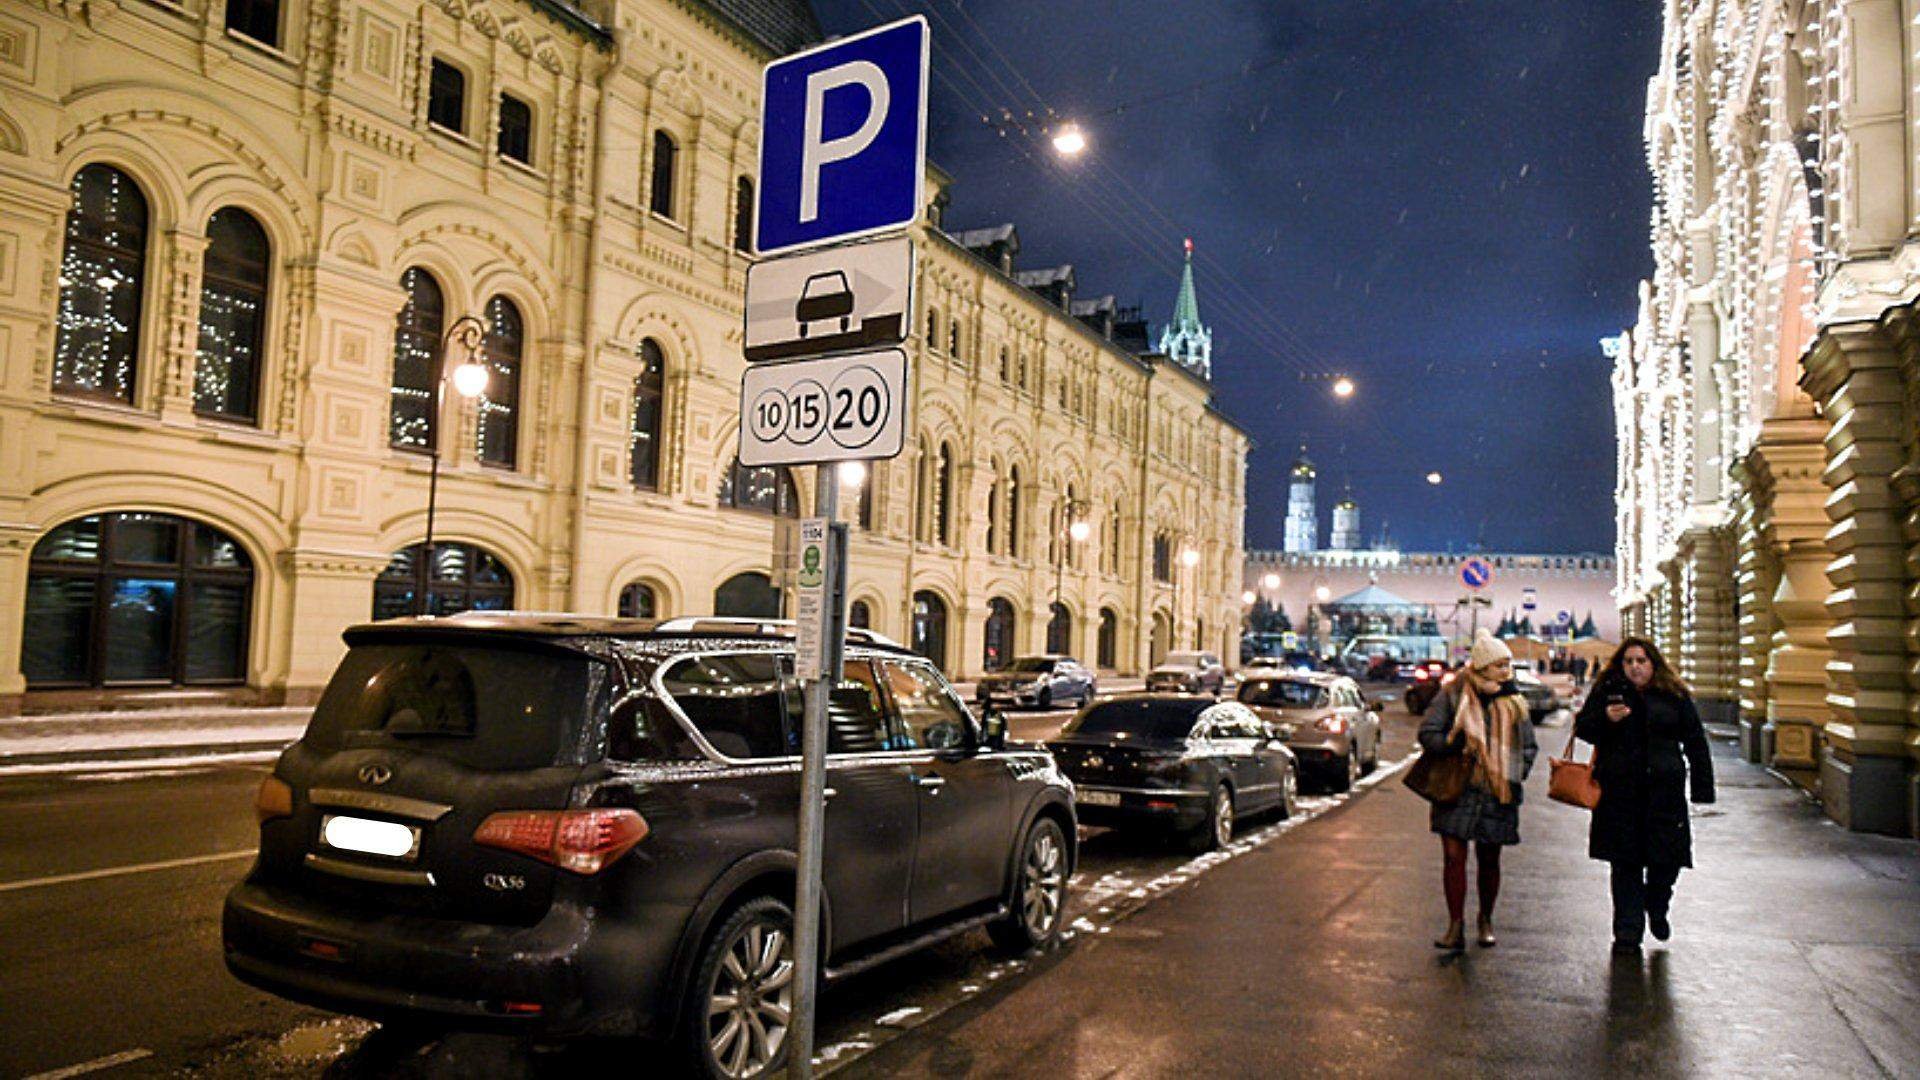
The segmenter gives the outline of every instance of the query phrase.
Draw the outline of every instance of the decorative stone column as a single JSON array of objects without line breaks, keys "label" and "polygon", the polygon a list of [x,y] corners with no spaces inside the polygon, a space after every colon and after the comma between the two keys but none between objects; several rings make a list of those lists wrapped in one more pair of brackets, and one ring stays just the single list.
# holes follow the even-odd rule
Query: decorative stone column
[{"label": "decorative stone column", "polygon": [[1824,461],[1826,424],[1817,418],[1783,418],[1766,421],[1748,466],[1764,480],[1773,553],[1779,567],[1777,584],[1768,604],[1776,626],[1765,671],[1767,721],[1760,740],[1764,760],[1802,785],[1812,789],[1817,779],[1820,732],[1829,719],[1826,682],[1831,622],[1827,612],[1824,488],[1819,478]]},{"label": "decorative stone column", "polygon": [[1683,678],[1691,684],[1703,721],[1732,724],[1738,719],[1737,685],[1738,661],[1734,605],[1735,585],[1731,545],[1725,528],[1701,525],[1689,530],[1680,540],[1678,561],[1679,585],[1676,608],[1682,614],[1677,629],[1677,663]]},{"label": "decorative stone column", "polygon": [[1853,830],[1906,835],[1911,829],[1910,760],[1905,743],[1910,732],[1906,606],[1907,569],[1902,500],[1891,478],[1904,466],[1912,419],[1906,412],[1897,341],[1908,335],[1912,316],[1904,312],[1882,323],[1848,323],[1825,327],[1808,358],[1802,385],[1820,403],[1832,426],[1826,437],[1827,546],[1831,559],[1826,572],[1834,587],[1826,603],[1832,620],[1829,701],[1833,713],[1821,766],[1821,795],[1829,815]]},{"label": "decorative stone column", "polygon": [[1740,744],[1743,758],[1755,764],[1765,762],[1764,743],[1768,700],[1767,667],[1777,624],[1771,601],[1779,585],[1780,571],[1771,524],[1771,483],[1764,458],[1756,452],[1734,465],[1731,474],[1735,485],[1732,506],[1737,555],[1735,575],[1738,617],[1738,672]]}]

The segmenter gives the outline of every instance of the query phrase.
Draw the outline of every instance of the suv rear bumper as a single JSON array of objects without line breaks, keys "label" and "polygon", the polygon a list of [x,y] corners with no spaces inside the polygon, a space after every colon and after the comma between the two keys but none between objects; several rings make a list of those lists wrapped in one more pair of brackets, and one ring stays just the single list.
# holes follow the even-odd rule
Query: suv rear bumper
[{"label": "suv rear bumper", "polygon": [[[664,1036],[671,1025],[674,1001],[664,995],[685,913],[655,912],[636,920],[597,920],[575,903],[557,899],[544,919],[530,926],[506,926],[404,915],[335,912],[286,890],[245,881],[229,893],[222,912],[224,952],[228,970],[242,981],[290,1000],[377,1020],[425,1020],[459,1028],[526,1033]],[[338,958],[319,955],[330,946]]]}]

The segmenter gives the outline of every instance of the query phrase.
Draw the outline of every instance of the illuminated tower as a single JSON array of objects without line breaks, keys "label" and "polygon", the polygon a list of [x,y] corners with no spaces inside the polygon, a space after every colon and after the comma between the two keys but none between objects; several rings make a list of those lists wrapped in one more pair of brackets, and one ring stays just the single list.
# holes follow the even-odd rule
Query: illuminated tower
[{"label": "illuminated tower", "polygon": [[1303,447],[1301,455],[1292,466],[1284,544],[1284,551],[1289,553],[1317,551],[1317,517],[1315,507],[1315,468],[1305,456]]},{"label": "illuminated tower", "polygon": [[1333,509],[1329,546],[1336,550],[1358,550],[1361,545],[1360,518],[1358,504],[1350,498],[1343,498]]}]

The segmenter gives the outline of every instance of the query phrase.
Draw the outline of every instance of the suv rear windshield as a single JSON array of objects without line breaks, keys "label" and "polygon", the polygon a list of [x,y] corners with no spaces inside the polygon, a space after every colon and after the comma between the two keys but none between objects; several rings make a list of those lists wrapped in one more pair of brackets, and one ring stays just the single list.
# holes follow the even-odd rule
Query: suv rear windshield
[{"label": "suv rear windshield", "polygon": [[1125,734],[1144,741],[1161,742],[1182,742],[1190,735],[1201,709],[1210,706],[1212,702],[1174,702],[1154,700],[1134,700],[1098,703],[1061,729],[1063,735],[1100,735]]},{"label": "suv rear windshield", "polygon": [[373,643],[352,646],[317,705],[303,741],[322,752],[369,748],[407,749],[447,758],[476,769],[509,769],[580,763],[606,701],[610,668],[584,656],[555,651],[481,645]]},{"label": "suv rear windshield", "polygon": [[1322,708],[1327,702],[1325,689],[1309,683],[1286,679],[1253,679],[1242,685],[1237,699],[1245,704],[1284,708]]}]

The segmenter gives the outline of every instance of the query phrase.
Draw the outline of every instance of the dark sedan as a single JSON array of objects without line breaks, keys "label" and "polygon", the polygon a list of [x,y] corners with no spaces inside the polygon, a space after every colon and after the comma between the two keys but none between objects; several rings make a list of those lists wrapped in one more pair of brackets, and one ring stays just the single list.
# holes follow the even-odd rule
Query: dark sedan
[{"label": "dark sedan", "polygon": [[1219,848],[1231,839],[1237,818],[1273,809],[1288,817],[1296,810],[1297,774],[1294,754],[1285,746],[1280,728],[1265,723],[1247,706],[1194,695],[1144,693],[1105,698],[1078,714],[1048,746],[1060,768],[1075,783],[1077,814],[1082,823],[1114,827],[1148,827],[1181,834],[1195,851]]}]

